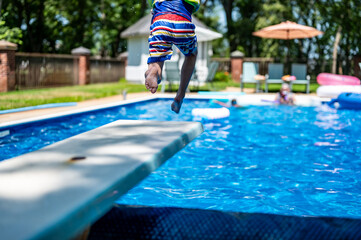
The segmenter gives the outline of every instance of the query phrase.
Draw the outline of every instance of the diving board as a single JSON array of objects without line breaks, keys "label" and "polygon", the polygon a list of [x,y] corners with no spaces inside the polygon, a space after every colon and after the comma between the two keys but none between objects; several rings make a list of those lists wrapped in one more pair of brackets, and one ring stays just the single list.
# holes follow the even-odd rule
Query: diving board
[{"label": "diving board", "polygon": [[80,233],[84,229],[111,209],[115,200],[132,188],[178,151],[203,132],[202,123],[190,122],[169,122],[147,121],[120,120],[99,128],[70,138],[46,147],[37,151],[4,161],[0,163],[0,239],[10,239],[14,240],[27,239],[69,239]]}]

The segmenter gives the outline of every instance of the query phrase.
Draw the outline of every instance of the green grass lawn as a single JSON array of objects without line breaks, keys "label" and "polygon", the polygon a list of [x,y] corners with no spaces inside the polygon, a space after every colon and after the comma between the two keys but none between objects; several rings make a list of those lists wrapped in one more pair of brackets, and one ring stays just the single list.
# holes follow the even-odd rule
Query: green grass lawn
[{"label": "green grass lawn", "polygon": [[[120,82],[114,83],[95,84],[82,86],[75,86],[52,88],[43,89],[25,90],[16,91],[4,93],[0,93],[0,110],[4,110],[52,103],[77,102],[92,99],[102,98],[105,97],[122,94],[125,89],[128,93],[141,92],[145,92],[147,91],[143,84],[136,84],[128,83],[123,78]],[[191,86],[190,87],[191,92],[202,91],[219,91],[223,90],[227,87],[240,87],[240,83],[230,82],[215,82],[212,84],[207,84],[198,88]],[[280,89],[280,85],[273,84],[269,86],[269,92],[276,92]],[[304,92],[305,86],[294,86],[294,92]],[[311,92],[315,92],[318,86],[317,84],[311,84]],[[173,83],[171,91],[176,92],[179,86]],[[250,84],[245,84],[245,88],[254,88],[254,85]]]},{"label": "green grass lawn", "polygon": [[143,84],[132,84],[128,83],[124,80],[116,83],[95,84],[82,86],[75,86],[52,88],[28,90],[23,90],[4,93],[0,93],[0,110],[4,110],[9,109],[25,107],[53,103],[76,102],[92,99],[100,98],[122,94],[125,89],[127,93],[142,92],[147,91]]}]

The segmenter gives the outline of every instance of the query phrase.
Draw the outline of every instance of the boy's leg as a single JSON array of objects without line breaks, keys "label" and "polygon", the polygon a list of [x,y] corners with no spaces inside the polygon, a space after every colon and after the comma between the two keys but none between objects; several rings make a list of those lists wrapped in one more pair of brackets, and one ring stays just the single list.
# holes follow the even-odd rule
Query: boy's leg
[{"label": "boy's leg", "polygon": [[185,60],[182,67],[181,72],[181,78],[179,87],[175,98],[171,106],[171,108],[174,112],[179,113],[185,94],[195,66],[197,55],[197,51],[194,52],[194,53],[188,56],[185,56]]},{"label": "boy's leg", "polygon": [[161,81],[162,74],[162,70],[164,62],[154,62],[148,64],[148,69],[145,73],[145,85],[148,90],[152,93],[154,94],[157,91],[158,85]]}]

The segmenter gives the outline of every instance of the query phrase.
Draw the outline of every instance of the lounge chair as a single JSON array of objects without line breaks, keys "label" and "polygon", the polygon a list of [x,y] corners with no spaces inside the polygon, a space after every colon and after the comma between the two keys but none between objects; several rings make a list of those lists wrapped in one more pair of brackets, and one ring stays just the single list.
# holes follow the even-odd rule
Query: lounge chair
[{"label": "lounge chair", "polygon": [[[214,77],[216,73],[219,66],[219,63],[214,61],[212,62],[211,62],[208,68],[208,73],[206,79],[206,83],[211,83],[212,87],[213,85],[213,83]],[[199,90],[199,86],[201,81],[199,80],[197,72],[195,68],[190,81],[193,84],[189,84],[192,86],[197,90]]]},{"label": "lounge chair", "polygon": [[169,87],[169,89],[167,90],[171,91],[172,89],[172,84],[174,83],[179,84],[180,82],[180,74],[179,65],[178,61],[165,61],[165,70],[164,68],[165,74],[165,80],[168,81]]},{"label": "lounge chair", "polygon": [[306,92],[308,95],[310,88],[310,77],[311,76],[307,75],[307,65],[305,64],[293,63],[291,67],[291,75],[292,75],[296,77],[296,80],[292,81],[291,82],[291,91],[293,87],[293,85],[306,85]]},{"label": "lounge chair", "polygon": [[283,64],[279,63],[270,63],[268,66],[268,73],[266,76],[265,88],[265,92],[268,92],[268,85],[271,84],[282,84],[283,82],[282,78],[283,76],[283,71],[284,69]]},{"label": "lounge chair", "polygon": [[243,73],[240,77],[241,83],[240,82],[241,91],[243,91],[244,84],[246,83],[250,83],[255,84],[256,92],[259,92],[260,88],[260,81],[256,80],[255,81],[255,77],[259,72],[259,67],[258,63],[248,62],[244,62],[243,65]]}]

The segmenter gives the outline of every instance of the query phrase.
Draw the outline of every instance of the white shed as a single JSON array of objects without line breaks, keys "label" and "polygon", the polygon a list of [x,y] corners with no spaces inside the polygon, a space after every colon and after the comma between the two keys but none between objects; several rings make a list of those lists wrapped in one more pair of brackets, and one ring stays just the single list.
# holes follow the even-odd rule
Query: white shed
[{"label": "white shed", "polygon": [[[147,64],[147,60],[149,55],[148,40],[150,26],[152,15],[148,14],[121,33],[121,37],[128,39],[127,52],[128,50],[128,63],[126,67],[126,72],[125,76],[128,81],[133,82],[144,83],[144,74],[148,67]],[[197,75],[200,81],[205,81],[208,71],[208,67],[211,55],[213,55],[211,41],[222,37],[221,33],[214,32],[193,16],[192,20],[196,27],[196,33],[198,41],[198,55],[196,65]],[[184,57],[179,51],[174,51],[171,61],[175,61],[179,60],[179,64],[181,65]]]}]

